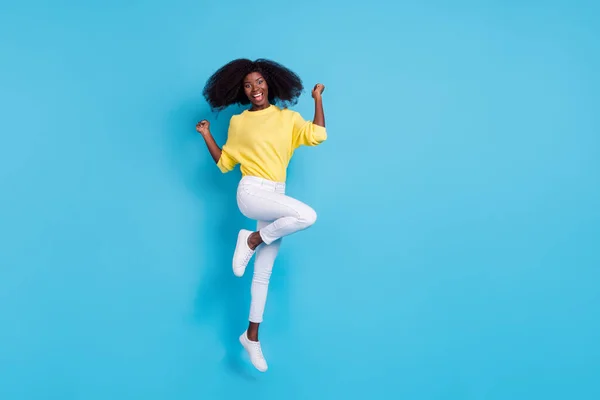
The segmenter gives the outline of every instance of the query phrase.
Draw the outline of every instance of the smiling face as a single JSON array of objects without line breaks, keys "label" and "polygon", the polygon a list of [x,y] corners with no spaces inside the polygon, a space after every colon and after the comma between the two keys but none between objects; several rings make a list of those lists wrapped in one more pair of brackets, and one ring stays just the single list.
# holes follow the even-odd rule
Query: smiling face
[{"label": "smiling face", "polygon": [[243,84],[245,93],[252,105],[252,110],[258,110],[263,109],[269,106],[268,95],[268,86],[263,76],[258,72],[252,72],[245,77]]}]

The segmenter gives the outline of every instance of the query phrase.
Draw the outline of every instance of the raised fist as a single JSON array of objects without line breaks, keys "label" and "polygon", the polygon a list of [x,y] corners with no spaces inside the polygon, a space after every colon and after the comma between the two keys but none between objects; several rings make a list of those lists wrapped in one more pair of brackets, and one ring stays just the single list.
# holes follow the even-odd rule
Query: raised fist
[{"label": "raised fist", "polygon": [[206,120],[201,120],[203,121],[198,122],[196,126],[196,130],[203,136],[204,136],[210,133],[210,122]]},{"label": "raised fist", "polygon": [[315,100],[316,99],[320,98],[325,89],[325,86],[322,84],[318,83],[318,85],[317,83],[312,91],[312,96]]}]

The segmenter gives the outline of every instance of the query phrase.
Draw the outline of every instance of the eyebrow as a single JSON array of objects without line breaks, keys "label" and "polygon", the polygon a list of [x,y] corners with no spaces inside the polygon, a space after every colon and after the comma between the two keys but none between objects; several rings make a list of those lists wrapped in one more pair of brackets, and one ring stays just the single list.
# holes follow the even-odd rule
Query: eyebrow
[{"label": "eyebrow", "polygon": [[[254,81],[257,81],[261,79],[263,79],[265,78],[261,76],[261,77],[258,78]],[[252,81],[250,80],[244,80],[244,83],[248,83]]]}]

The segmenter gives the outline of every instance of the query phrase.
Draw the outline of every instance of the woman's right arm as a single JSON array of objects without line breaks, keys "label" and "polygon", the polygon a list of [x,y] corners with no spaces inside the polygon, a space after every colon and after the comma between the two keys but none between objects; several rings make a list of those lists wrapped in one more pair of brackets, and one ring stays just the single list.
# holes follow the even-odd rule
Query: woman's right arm
[{"label": "woman's right arm", "polygon": [[222,151],[215,141],[210,131],[210,123],[206,120],[201,120],[196,126],[196,130],[201,134],[204,139],[208,149],[215,163],[217,163],[221,157]]}]

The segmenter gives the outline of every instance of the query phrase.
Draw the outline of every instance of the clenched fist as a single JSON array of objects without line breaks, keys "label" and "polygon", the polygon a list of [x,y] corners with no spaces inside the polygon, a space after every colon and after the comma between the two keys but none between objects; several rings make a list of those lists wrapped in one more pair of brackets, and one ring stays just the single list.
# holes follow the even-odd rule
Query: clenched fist
[{"label": "clenched fist", "polygon": [[325,87],[323,84],[317,83],[319,84],[316,84],[312,91],[312,97],[316,100],[321,98],[321,96],[325,89]]},{"label": "clenched fist", "polygon": [[203,121],[198,122],[196,126],[196,130],[203,136],[210,134],[210,122],[206,120],[201,120]]}]

